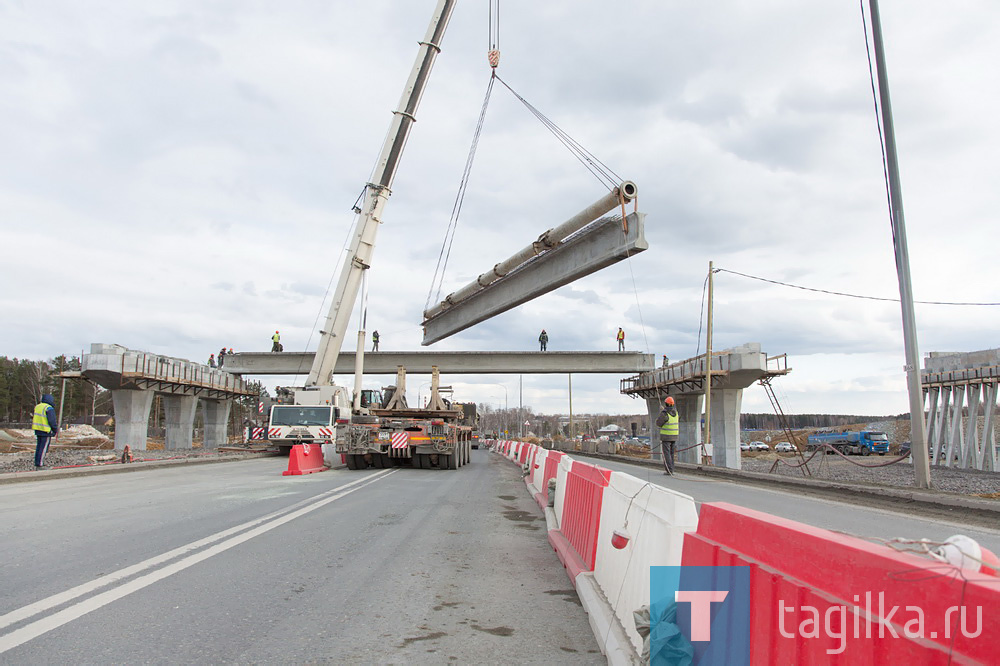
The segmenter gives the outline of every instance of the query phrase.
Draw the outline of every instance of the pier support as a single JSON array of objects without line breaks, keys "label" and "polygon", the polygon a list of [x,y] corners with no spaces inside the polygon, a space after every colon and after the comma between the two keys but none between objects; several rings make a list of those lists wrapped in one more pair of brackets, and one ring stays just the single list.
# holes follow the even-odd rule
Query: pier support
[{"label": "pier support", "polygon": [[713,462],[714,466],[741,469],[740,432],[740,415],[742,399],[742,389],[721,389],[712,391],[711,400],[711,421],[712,453]]},{"label": "pier support", "polygon": [[155,392],[151,390],[118,389],[111,391],[115,414],[115,450],[123,450],[127,444],[132,450],[145,450],[147,445],[149,414]]},{"label": "pier support", "polygon": [[163,395],[162,400],[164,408],[164,414],[166,431],[165,442],[165,449],[170,450],[192,448],[193,427],[198,400],[197,396],[177,395]]},{"label": "pier support", "polygon": [[204,432],[203,443],[203,448],[217,448],[228,444],[228,419],[232,403],[229,399],[221,400],[203,399]]}]

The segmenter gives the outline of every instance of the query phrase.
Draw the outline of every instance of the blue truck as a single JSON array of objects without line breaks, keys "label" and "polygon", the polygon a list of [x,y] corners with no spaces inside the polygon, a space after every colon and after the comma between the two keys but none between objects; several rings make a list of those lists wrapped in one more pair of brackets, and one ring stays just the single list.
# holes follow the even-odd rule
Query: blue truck
[{"label": "blue truck", "polygon": [[888,453],[889,445],[888,437],[885,432],[864,430],[859,432],[818,433],[808,436],[808,449],[817,449],[828,443],[842,453],[846,454],[869,455],[874,453],[883,456]]}]

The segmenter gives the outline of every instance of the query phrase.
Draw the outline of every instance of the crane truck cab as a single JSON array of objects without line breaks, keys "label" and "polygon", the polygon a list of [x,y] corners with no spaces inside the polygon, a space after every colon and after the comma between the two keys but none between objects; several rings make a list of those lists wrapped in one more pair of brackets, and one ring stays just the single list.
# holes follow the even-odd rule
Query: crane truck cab
[{"label": "crane truck cab", "polygon": [[351,404],[348,390],[343,387],[331,385],[327,386],[283,388],[279,392],[279,402],[271,407],[269,426],[267,430],[269,443],[278,447],[287,454],[295,444],[328,444],[333,442],[338,421],[349,418],[351,413]]}]

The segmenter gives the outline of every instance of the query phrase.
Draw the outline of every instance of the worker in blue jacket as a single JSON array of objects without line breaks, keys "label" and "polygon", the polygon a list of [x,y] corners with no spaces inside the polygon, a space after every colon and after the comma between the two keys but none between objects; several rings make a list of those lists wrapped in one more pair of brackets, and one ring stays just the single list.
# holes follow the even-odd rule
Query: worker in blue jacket
[{"label": "worker in blue jacket", "polygon": [[34,407],[32,428],[37,438],[35,457],[35,469],[44,469],[44,459],[49,443],[50,438],[57,435],[59,427],[57,415],[54,408],[54,397],[50,394],[44,394],[40,402]]}]

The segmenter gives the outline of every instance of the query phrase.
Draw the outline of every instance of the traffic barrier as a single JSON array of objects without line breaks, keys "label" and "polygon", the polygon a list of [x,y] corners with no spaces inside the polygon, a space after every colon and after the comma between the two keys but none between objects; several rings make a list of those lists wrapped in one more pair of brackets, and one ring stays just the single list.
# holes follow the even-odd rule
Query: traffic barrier
[{"label": "traffic barrier", "polygon": [[559,530],[549,532],[549,538],[572,581],[581,571],[593,571],[596,555],[602,500],[611,472],[596,466],[572,460],[567,455],[560,464],[558,486],[562,488],[562,492],[557,491],[556,515],[559,522]]},{"label": "traffic barrier", "polygon": [[282,475],[301,475],[324,471],[328,469],[324,464],[323,453],[320,445],[301,444],[297,444],[292,446],[289,456],[289,461],[288,468]]},{"label": "traffic barrier", "polygon": [[[685,533],[694,531],[698,524],[698,513],[692,497],[663,487],[651,484],[625,473],[611,471],[601,504],[594,575],[596,581],[636,651],[641,654],[643,642],[635,627],[633,611],[650,603],[650,566],[680,566]],[[622,530],[630,536],[627,545],[620,549],[611,545],[615,530]]]},{"label": "traffic barrier", "polygon": [[685,535],[682,562],[683,566],[748,566],[751,570],[752,610],[738,621],[749,624],[749,654],[762,663],[826,663],[834,655],[845,663],[996,663],[996,638],[1000,633],[1000,588],[995,577],[960,571],[955,567],[840,534],[725,503],[702,504],[697,532]]},{"label": "traffic barrier", "polygon": [[532,445],[524,443],[522,443],[521,448],[519,452],[518,463],[523,466],[531,452]]}]

